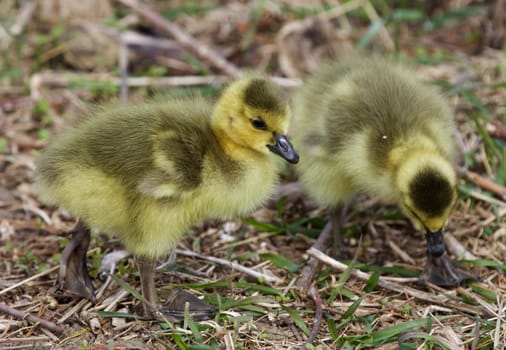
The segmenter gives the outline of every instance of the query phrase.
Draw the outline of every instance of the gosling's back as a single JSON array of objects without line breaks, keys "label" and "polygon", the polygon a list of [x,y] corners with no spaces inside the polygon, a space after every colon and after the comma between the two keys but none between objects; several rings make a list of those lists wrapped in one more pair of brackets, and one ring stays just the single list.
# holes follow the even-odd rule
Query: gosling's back
[{"label": "gosling's back", "polygon": [[434,89],[419,82],[408,69],[380,58],[364,58],[354,57],[343,61],[331,63],[319,70],[301,89],[295,99],[294,112],[294,141],[300,152],[301,162],[298,167],[301,179],[312,195],[324,205],[334,206],[359,191],[364,191],[387,200],[396,200],[392,170],[392,150],[405,142],[409,148],[411,140],[417,140],[415,147],[424,147],[424,143],[432,145],[447,159],[451,159],[453,151],[451,139],[454,128],[452,116],[446,103]]},{"label": "gosling's back", "polygon": [[[203,139],[200,143],[187,142],[184,150],[188,152],[185,157],[198,157],[186,160],[187,166],[198,164],[205,144],[214,145],[209,128],[208,116],[210,107],[208,103],[200,99],[195,99],[191,101],[171,101],[163,103],[144,103],[139,105],[117,106],[110,108],[104,107],[97,110],[80,123],[77,127],[67,130],[49,145],[38,160],[37,183],[46,184],[56,183],[64,178],[68,168],[94,168],[121,181],[126,185],[130,185],[136,182],[146,174],[152,166],[154,146],[155,141],[165,134],[187,135],[183,140]],[[173,151],[173,157],[177,156],[177,148]]]},{"label": "gosling's back", "polygon": [[185,230],[207,218],[214,217],[232,217],[245,214],[259,206],[274,186],[277,178],[278,162],[270,157],[264,162],[239,161],[229,158],[222,150],[210,124],[210,116],[213,106],[203,100],[198,98],[162,103],[147,103],[136,106],[118,107],[101,111],[90,117],[77,127],[65,133],[47,148],[39,160],[35,184],[36,191],[44,202],[63,206],[86,223],[105,232],[119,234],[128,249],[137,255],[155,257],[167,254],[179,240]]}]

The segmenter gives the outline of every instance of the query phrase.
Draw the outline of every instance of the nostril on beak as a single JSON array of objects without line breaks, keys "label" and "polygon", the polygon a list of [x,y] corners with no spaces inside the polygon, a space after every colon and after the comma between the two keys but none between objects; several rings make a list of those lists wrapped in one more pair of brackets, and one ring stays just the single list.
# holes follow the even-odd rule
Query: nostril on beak
[{"label": "nostril on beak", "polygon": [[287,140],[281,139],[279,143],[280,143],[280,147],[281,146],[283,151],[286,152],[289,150],[289,147],[287,142],[285,141]]}]

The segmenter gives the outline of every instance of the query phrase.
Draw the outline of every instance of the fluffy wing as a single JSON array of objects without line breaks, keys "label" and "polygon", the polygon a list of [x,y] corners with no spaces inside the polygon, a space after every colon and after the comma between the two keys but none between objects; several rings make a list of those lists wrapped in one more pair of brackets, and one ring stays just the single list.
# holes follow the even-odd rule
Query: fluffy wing
[{"label": "fluffy wing", "polygon": [[203,161],[206,150],[204,132],[198,128],[188,126],[181,130],[167,130],[160,133],[154,137],[153,150],[153,158],[154,168],[141,178],[137,188],[142,194],[158,198],[173,199],[177,199],[190,193],[200,185],[202,178]]}]

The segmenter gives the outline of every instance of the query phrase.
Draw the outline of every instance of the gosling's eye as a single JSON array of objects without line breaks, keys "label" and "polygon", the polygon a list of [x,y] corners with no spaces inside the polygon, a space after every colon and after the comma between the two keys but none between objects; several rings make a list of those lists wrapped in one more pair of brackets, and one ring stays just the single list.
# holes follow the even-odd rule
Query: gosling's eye
[{"label": "gosling's eye", "polygon": [[252,126],[257,129],[262,130],[267,130],[267,124],[261,119],[251,119]]}]

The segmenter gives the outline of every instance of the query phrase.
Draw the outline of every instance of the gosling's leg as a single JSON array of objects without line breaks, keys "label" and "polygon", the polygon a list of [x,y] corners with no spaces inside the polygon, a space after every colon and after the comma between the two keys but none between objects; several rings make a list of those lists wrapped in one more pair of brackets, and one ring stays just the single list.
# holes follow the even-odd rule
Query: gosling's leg
[{"label": "gosling's leg", "polygon": [[332,254],[334,258],[347,260],[352,258],[352,255],[348,249],[347,245],[345,243],[340,231],[341,231],[342,224],[346,221],[346,217],[348,210],[350,202],[348,202],[341,206],[336,208],[331,211],[330,221],[332,228]]},{"label": "gosling's leg", "polygon": [[167,299],[163,306],[159,304],[154,282],[154,260],[147,258],[137,257],[137,263],[140,273],[141,285],[143,297],[147,300],[149,304],[143,303],[144,312],[147,317],[163,320],[164,318],[172,322],[183,320],[186,311],[192,316],[193,320],[197,321],[209,319],[211,314],[216,311],[215,307],[208,304],[202,301],[193,295],[181,289],[174,289]]},{"label": "gosling's leg", "polygon": [[66,289],[83,297],[88,299],[94,303],[96,302],[94,288],[87,272],[86,261],[86,255],[90,240],[90,230],[80,220],[72,231],[72,240],[66,247],[62,253],[61,258],[59,276],[59,289]]},{"label": "gosling's leg", "polygon": [[159,312],[160,307],[158,303],[154,281],[154,265],[155,261],[153,259],[142,257],[136,257],[136,261],[139,269],[142,295],[148,302],[150,304],[143,303],[143,307],[145,316],[155,318],[161,318]]},{"label": "gosling's leg", "polygon": [[422,283],[426,281],[439,286],[446,287],[452,287],[459,286],[464,280],[476,280],[477,278],[471,274],[448,256],[444,242],[442,230],[437,232],[426,232],[427,250],[427,260],[426,265],[420,279]]}]

